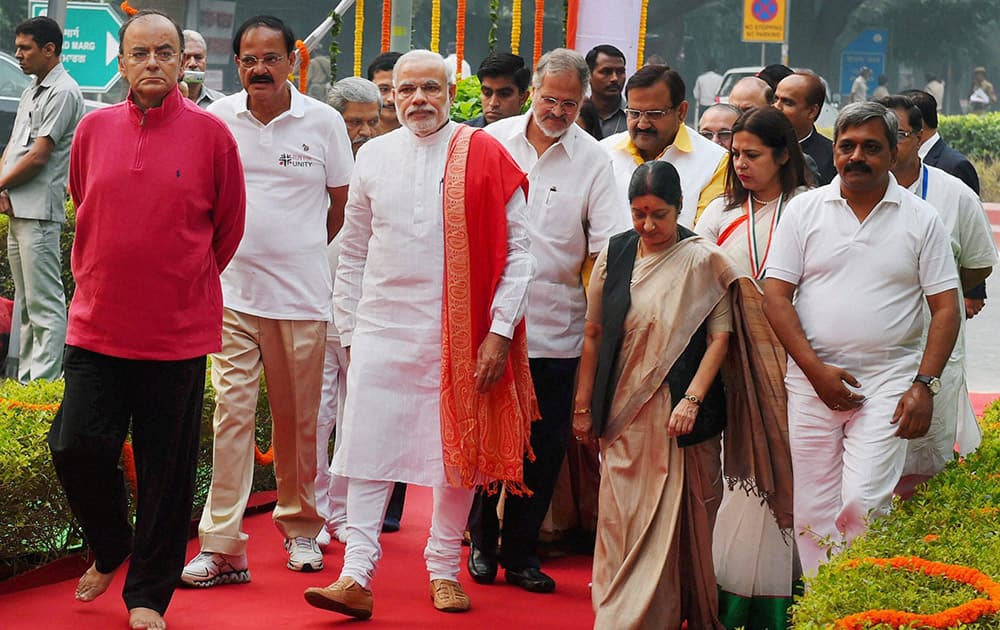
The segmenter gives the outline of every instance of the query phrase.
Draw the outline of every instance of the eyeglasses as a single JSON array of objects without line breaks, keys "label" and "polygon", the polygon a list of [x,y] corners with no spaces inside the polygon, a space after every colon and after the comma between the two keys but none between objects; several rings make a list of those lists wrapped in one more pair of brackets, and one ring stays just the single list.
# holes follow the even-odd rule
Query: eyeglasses
[{"label": "eyeglasses", "polygon": [[441,95],[443,88],[441,85],[435,82],[428,82],[421,85],[417,85],[408,83],[395,87],[395,91],[398,96],[409,99],[415,95],[418,89],[422,91],[425,97],[435,98]]},{"label": "eyeglasses", "polygon": [[377,117],[369,120],[357,118],[345,118],[344,120],[348,129],[359,129],[364,126],[368,126],[374,128],[378,126],[381,119]]},{"label": "eyeglasses", "polygon": [[563,110],[568,112],[576,110],[579,106],[579,102],[574,100],[561,100],[551,97],[539,97],[538,99],[547,109],[553,109],[557,106],[561,106]]},{"label": "eyeglasses", "polygon": [[707,130],[704,130],[699,132],[701,136],[707,139],[714,141],[717,139],[725,141],[731,139],[734,133],[730,130],[722,130],[715,132]]},{"label": "eyeglasses", "polygon": [[648,120],[652,122],[657,121],[663,118],[677,108],[675,107],[668,107],[670,108],[655,110],[641,110],[626,108],[624,111],[627,117],[632,120],[638,120],[644,116]]},{"label": "eyeglasses", "polygon": [[251,69],[256,67],[260,61],[263,63],[265,67],[273,67],[285,58],[284,56],[272,53],[268,53],[259,58],[252,55],[245,55],[239,58],[238,60],[241,66],[246,69]]},{"label": "eyeglasses", "polygon": [[909,137],[917,135],[918,132],[915,130],[897,130],[897,136],[898,140],[904,140]]},{"label": "eyeglasses", "polygon": [[127,53],[126,55],[132,63],[137,64],[146,63],[152,54],[158,62],[167,63],[171,62],[177,57],[177,53],[169,49],[158,50],[153,53],[147,50],[137,50]]}]

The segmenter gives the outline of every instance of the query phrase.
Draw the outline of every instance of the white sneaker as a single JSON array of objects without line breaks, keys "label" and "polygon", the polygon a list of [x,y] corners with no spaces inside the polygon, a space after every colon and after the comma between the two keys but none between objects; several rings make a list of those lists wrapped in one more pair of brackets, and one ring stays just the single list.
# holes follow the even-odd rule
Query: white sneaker
[{"label": "white sneaker", "polygon": [[317,543],[320,548],[325,548],[330,544],[331,540],[331,536],[328,530],[324,526],[317,535],[316,540]]},{"label": "white sneaker", "polygon": [[184,585],[195,587],[205,588],[221,584],[238,584],[251,582],[251,578],[248,567],[246,554],[232,555],[210,552],[201,552],[184,567],[181,576],[181,580]]},{"label": "white sneaker", "polygon": [[321,551],[315,538],[303,537],[296,537],[291,539],[285,539],[284,546],[289,555],[287,566],[290,570],[306,572],[319,571],[323,569],[323,560]]}]

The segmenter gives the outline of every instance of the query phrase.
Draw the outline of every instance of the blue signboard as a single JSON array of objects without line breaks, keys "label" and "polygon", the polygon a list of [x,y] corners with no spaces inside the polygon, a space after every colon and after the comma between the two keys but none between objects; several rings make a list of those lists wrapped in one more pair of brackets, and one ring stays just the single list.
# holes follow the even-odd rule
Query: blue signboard
[{"label": "blue signboard", "polygon": [[839,93],[845,95],[850,93],[852,84],[862,67],[868,67],[873,71],[868,81],[868,94],[871,95],[877,85],[877,77],[884,73],[885,69],[888,34],[887,29],[866,29],[842,50],[840,69],[840,86]]}]

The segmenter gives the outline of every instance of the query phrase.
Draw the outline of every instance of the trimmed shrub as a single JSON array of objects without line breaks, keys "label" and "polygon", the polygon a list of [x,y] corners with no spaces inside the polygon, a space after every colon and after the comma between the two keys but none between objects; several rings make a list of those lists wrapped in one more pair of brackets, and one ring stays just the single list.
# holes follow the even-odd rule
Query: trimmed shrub
[{"label": "trimmed shrub", "polygon": [[464,78],[457,83],[456,90],[456,95],[450,113],[451,119],[457,122],[462,122],[477,117],[482,113],[481,96],[481,85],[477,76],[474,75]]},{"label": "trimmed shrub", "polygon": [[[9,380],[0,382],[0,579],[12,576],[82,549],[84,543],[79,527],[72,516],[52,464],[46,437],[55,415],[55,408],[62,400],[64,383],[37,381],[24,385]],[[206,372],[206,387],[202,417],[201,441],[192,519],[200,517],[211,479],[212,467],[212,417],[215,405],[215,393]],[[271,418],[266,397],[266,387],[262,381],[256,416],[256,441],[264,450],[271,442]],[[272,490],[276,487],[272,467],[254,466],[253,491]]]},{"label": "trimmed shrub", "polygon": [[1000,112],[981,115],[943,116],[939,117],[939,124],[938,131],[942,137],[946,139],[948,144],[971,159],[976,159],[989,163],[1000,161]]},{"label": "trimmed shrub", "polygon": [[[930,561],[975,568],[996,580],[1000,580],[1000,509],[997,504],[1000,496],[1000,400],[987,409],[982,420],[983,440],[981,447],[967,458],[955,460],[941,473],[919,488],[910,501],[896,501],[890,514],[873,522],[865,535],[855,540],[852,546],[821,567],[818,576],[809,581],[809,590],[793,607],[794,627],[803,630],[827,628],[841,617],[874,609],[891,609],[922,614],[937,613],[984,596],[971,588],[945,578],[868,566],[852,568],[847,564],[852,560],[871,557],[915,556]],[[953,627],[986,629],[1000,627],[1000,616],[986,616],[974,623]],[[887,628],[891,626],[879,625],[873,628]]]}]

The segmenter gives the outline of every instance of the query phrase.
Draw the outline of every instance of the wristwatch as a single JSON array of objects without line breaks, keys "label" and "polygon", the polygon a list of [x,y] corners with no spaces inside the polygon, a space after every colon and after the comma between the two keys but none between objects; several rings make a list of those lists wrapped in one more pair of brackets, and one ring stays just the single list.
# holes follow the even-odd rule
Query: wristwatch
[{"label": "wristwatch", "polygon": [[939,377],[923,375],[918,374],[914,379],[914,383],[918,382],[924,384],[927,388],[932,397],[938,394],[941,388],[941,381]]}]

